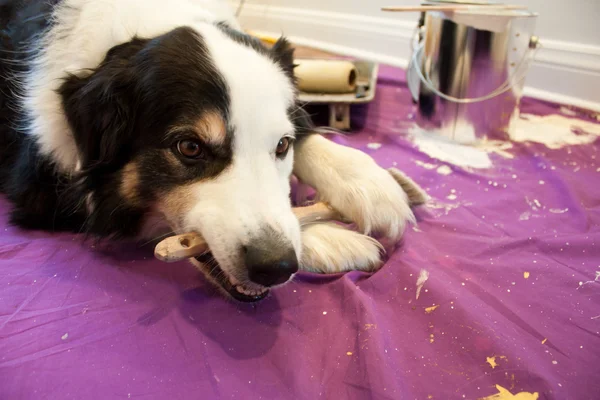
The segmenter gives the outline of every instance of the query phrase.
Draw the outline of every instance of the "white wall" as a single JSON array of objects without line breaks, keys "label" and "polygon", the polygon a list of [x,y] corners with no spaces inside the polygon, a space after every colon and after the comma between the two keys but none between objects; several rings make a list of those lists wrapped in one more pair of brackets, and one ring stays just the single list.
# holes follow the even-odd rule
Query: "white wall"
[{"label": "white wall", "polygon": [[[247,0],[240,16],[243,28],[277,34],[283,33],[299,44],[311,45],[326,50],[337,51],[399,66],[406,67],[409,55],[409,43],[418,17],[418,13],[387,13],[380,11],[381,6],[398,5],[417,5],[419,0]],[[536,56],[536,61],[526,80],[526,93],[535,97],[567,103],[600,110],[600,0],[511,0],[510,4],[522,4],[539,13],[536,32],[540,38],[543,46]],[[232,4],[237,5],[238,0],[231,0]]]}]

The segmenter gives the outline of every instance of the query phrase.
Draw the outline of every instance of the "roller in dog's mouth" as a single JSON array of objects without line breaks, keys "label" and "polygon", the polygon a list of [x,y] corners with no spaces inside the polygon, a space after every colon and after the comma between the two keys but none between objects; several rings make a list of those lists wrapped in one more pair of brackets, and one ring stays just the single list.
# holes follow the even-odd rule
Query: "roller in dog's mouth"
[{"label": "roller in dog's mouth", "polygon": [[197,261],[201,263],[212,279],[217,284],[234,299],[241,302],[255,302],[264,299],[269,293],[269,289],[264,287],[257,289],[258,285],[250,287],[238,281],[224,272],[210,251],[199,256],[194,257]]}]

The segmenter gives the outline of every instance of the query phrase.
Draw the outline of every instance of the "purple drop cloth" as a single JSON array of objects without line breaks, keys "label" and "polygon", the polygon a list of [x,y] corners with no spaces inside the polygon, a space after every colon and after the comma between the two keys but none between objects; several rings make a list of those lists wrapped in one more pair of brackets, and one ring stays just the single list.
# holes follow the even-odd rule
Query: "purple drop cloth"
[{"label": "purple drop cloth", "polygon": [[[600,282],[594,281],[600,268],[600,216],[599,143],[550,150],[539,144],[515,144],[513,160],[492,155],[493,169],[467,170],[451,165],[452,173],[444,176],[423,164],[445,165],[417,150],[401,133],[408,115],[414,112],[401,70],[382,67],[376,102],[358,111],[354,123],[361,127],[358,134],[336,140],[370,153],[385,168],[395,164],[427,189],[437,206],[417,209],[418,229],[408,229],[402,244],[393,252],[381,270],[373,274],[355,272],[327,277],[305,273],[255,306],[228,302],[214,293],[198,272],[185,262],[169,265],[152,259],[152,248],[130,249],[123,244],[95,245],[73,235],[23,231],[7,225],[7,201],[0,199],[0,399],[417,399],[479,399],[498,393],[497,385],[511,392],[539,392],[539,399],[600,399]],[[525,98],[522,111],[541,115],[558,112],[558,106]],[[416,300],[416,283],[423,269],[430,275]],[[372,142],[382,143],[378,150],[366,145]]]}]

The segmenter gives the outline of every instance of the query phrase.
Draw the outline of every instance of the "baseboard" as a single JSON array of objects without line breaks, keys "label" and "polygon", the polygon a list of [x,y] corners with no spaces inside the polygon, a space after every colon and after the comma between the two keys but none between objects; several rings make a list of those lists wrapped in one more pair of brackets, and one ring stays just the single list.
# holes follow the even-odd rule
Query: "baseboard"
[{"label": "baseboard", "polygon": [[[286,35],[296,44],[314,47],[323,50],[341,53],[404,68],[408,65],[410,54],[410,43],[417,22],[392,18],[374,17],[287,7],[281,7],[254,3],[245,5],[240,15],[240,20],[244,28],[272,35]],[[600,46],[541,39],[542,46],[536,55],[536,60],[530,70],[526,79],[526,95],[549,101],[564,103],[593,110],[600,111]]]}]

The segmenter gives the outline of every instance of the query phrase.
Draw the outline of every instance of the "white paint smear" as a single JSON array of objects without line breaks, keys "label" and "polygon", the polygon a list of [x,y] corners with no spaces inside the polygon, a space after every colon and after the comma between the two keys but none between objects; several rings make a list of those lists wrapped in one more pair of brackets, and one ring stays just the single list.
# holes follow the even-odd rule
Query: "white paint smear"
[{"label": "white paint smear", "polygon": [[577,145],[593,143],[600,134],[600,124],[590,122],[558,115],[538,116],[530,114],[521,114],[519,118],[515,120],[511,139],[517,142],[534,142],[543,144],[549,148],[553,149],[557,149],[567,145]]},{"label": "white paint smear", "polygon": [[436,164],[426,163],[419,160],[416,160],[415,163],[416,164],[424,168],[429,170],[434,169],[438,166]]},{"label": "white paint smear", "polygon": [[452,173],[453,172],[451,168],[450,167],[446,165],[443,165],[439,167],[436,170],[438,174],[443,175],[448,175]]},{"label": "white paint smear", "polygon": [[433,158],[455,165],[463,167],[480,168],[490,168],[492,163],[488,153],[485,150],[451,141],[441,136],[430,133],[414,125],[409,131],[413,138],[415,145],[423,152]]},{"label": "white paint smear", "polygon": [[376,143],[372,142],[374,143],[368,143],[367,146],[370,149],[376,150],[382,147],[382,144],[380,143]]},{"label": "white paint smear", "polygon": [[416,299],[418,299],[423,286],[428,279],[429,277],[429,273],[427,270],[421,269],[419,275],[416,285]]},{"label": "white paint smear", "polygon": [[561,209],[555,208],[551,208],[549,211],[552,213],[557,214],[561,214],[569,211],[569,208]]}]

